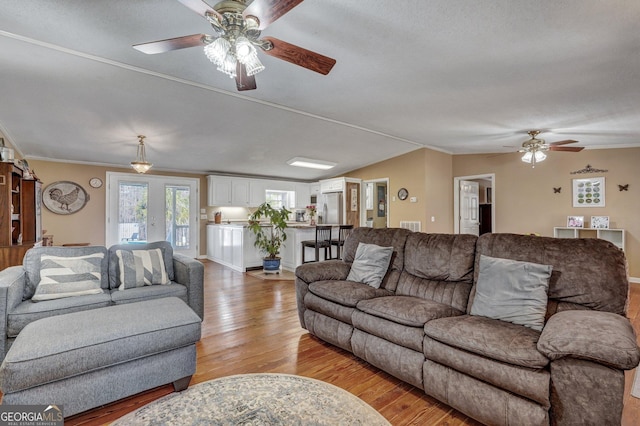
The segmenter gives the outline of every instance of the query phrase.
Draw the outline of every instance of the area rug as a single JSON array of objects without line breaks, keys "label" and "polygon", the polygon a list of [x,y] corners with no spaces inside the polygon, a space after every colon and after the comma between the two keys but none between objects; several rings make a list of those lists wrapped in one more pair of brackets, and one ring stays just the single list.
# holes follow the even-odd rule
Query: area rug
[{"label": "area rug", "polygon": [[282,270],[277,274],[265,273],[261,270],[257,270],[253,271],[247,271],[247,274],[254,277],[265,280],[289,281],[295,281],[295,275],[293,272]]},{"label": "area rug", "polygon": [[640,398],[640,368],[636,368],[634,380],[631,391],[631,394],[633,397]]},{"label": "area rug", "polygon": [[112,424],[117,426],[144,425],[247,425],[255,426],[270,425],[359,425],[374,426],[381,425],[390,426],[389,422],[369,405],[350,393],[336,386],[317,380],[299,376],[282,374],[245,374],[225,377],[194,385],[182,392],[170,394],[143,407],[121,418]]}]

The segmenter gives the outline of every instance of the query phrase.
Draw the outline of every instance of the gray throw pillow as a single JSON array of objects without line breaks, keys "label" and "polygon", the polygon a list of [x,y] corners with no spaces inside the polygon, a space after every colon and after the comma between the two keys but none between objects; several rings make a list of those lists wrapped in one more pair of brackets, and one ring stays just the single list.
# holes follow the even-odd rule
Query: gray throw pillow
[{"label": "gray throw pillow", "polygon": [[347,280],[364,283],[376,288],[380,287],[383,279],[388,269],[393,252],[393,247],[383,247],[373,244],[359,243],[355,255]]},{"label": "gray throw pillow", "polygon": [[470,314],[492,318],[522,325],[540,331],[542,330],[547,307],[549,281],[551,274],[552,266],[492,257],[481,255],[475,296],[471,308]]},{"label": "gray throw pillow", "polygon": [[40,279],[35,292],[31,300],[35,302],[69,297],[102,293],[101,284],[101,264],[105,253],[94,253],[88,255],[69,257],[46,255],[41,255],[40,274]]},{"label": "gray throw pillow", "polygon": [[120,290],[157,284],[163,285],[170,284],[161,249],[160,248],[149,250],[116,250],[116,255],[118,259],[119,272],[121,285],[117,288]]}]

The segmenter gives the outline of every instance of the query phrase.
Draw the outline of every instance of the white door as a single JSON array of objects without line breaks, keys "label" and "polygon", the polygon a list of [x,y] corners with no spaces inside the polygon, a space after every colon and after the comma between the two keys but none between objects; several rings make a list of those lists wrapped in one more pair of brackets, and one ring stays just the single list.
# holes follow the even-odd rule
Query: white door
[{"label": "white door", "polygon": [[198,193],[199,181],[196,179],[149,175],[136,175],[125,173],[106,172],[108,183],[106,205],[107,222],[105,239],[107,247],[116,244],[132,244],[165,240],[171,243],[175,252],[181,253],[193,258],[198,256],[199,237],[198,204]]},{"label": "white door", "polygon": [[468,234],[479,235],[479,186],[478,182],[468,181],[460,181],[460,188],[459,192],[460,196],[460,224],[459,228],[461,234]]}]

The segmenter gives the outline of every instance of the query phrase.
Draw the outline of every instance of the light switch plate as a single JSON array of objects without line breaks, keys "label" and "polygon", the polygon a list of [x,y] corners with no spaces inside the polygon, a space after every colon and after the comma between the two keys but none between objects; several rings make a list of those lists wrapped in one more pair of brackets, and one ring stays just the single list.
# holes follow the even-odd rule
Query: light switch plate
[{"label": "light switch plate", "polygon": [[417,201],[417,197],[410,197],[410,202],[412,203],[416,203]]}]

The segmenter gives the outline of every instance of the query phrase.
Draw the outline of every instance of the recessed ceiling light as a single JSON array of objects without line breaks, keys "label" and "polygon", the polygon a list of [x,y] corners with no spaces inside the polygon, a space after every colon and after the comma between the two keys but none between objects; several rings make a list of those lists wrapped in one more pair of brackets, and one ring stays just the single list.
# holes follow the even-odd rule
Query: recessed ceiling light
[{"label": "recessed ceiling light", "polygon": [[287,161],[287,164],[294,166],[326,170],[333,168],[338,164],[336,163],[320,160],[311,159],[302,157],[296,157]]}]

